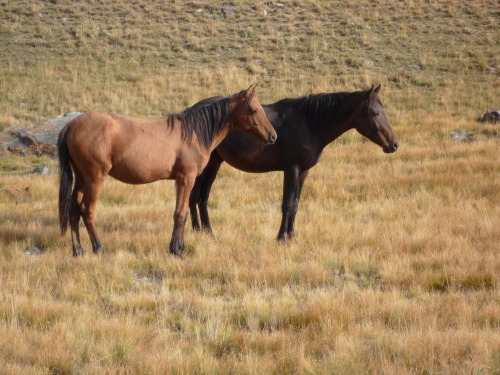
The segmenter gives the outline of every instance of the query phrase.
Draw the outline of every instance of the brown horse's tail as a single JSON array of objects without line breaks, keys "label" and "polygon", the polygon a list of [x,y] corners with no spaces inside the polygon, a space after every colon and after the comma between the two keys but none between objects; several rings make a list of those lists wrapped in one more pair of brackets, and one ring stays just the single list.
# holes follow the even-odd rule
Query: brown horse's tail
[{"label": "brown horse's tail", "polygon": [[66,231],[68,226],[73,182],[73,176],[66,140],[67,125],[61,131],[58,138],[58,153],[60,173],[59,198],[59,218],[62,236]]}]

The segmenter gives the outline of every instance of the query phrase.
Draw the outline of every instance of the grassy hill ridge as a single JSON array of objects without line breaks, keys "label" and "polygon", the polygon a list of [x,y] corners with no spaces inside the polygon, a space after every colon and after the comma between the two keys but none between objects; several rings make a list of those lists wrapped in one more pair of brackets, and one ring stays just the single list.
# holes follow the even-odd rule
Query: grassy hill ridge
[{"label": "grassy hill ridge", "polygon": [[[0,127],[43,120],[71,109],[87,111],[95,108],[138,116],[148,116],[177,111],[206,96],[231,93],[255,81],[261,82],[263,101],[274,101],[286,96],[295,96],[324,91],[364,88],[374,81],[402,90],[409,89],[427,97],[429,102],[439,100],[449,88],[457,91],[453,105],[476,111],[495,104],[494,88],[498,88],[499,45],[494,1],[480,1],[469,4],[458,2],[347,2],[308,1],[256,2],[233,1],[225,3],[164,1],[73,2],[60,0],[41,3],[23,0],[3,2],[0,6],[1,31],[0,35],[1,89],[6,97],[1,102]],[[397,97],[399,106],[404,109],[412,104]],[[457,80],[467,87],[467,97],[457,84]]]}]

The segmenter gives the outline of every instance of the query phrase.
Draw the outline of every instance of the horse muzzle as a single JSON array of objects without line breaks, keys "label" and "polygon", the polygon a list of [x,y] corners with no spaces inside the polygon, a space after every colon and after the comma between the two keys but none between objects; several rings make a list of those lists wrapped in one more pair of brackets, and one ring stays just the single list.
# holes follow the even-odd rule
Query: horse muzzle
[{"label": "horse muzzle", "polygon": [[268,145],[273,144],[276,142],[277,138],[277,134],[275,132],[274,134],[270,134],[268,137],[267,142]]},{"label": "horse muzzle", "polygon": [[399,147],[399,143],[396,141],[393,142],[387,145],[384,145],[383,148],[384,153],[394,153]]}]

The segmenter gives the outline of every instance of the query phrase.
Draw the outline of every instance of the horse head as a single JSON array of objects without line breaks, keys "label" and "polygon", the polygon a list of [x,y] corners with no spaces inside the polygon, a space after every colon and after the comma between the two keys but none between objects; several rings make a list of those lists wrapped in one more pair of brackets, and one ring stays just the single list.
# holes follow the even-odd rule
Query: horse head
[{"label": "horse head", "polygon": [[259,101],[255,95],[257,85],[252,85],[246,90],[244,90],[230,97],[230,105],[232,109],[232,115],[234,127],[250,133],[265,141],[269,144],[273,144],[277,140],[277,135],[273,127],[269,121]]},{"label": "horse head", "polygon": [[399,145],[394,132],[388,121],[383,105],[378,94],[381,87],[379,84],[376,88],[372,87],[363,93],[364,94],[362,105],[354,112],[352,120],[357,131],[361,134],[382,147],[385,153],[393,153],[398,149]]}]

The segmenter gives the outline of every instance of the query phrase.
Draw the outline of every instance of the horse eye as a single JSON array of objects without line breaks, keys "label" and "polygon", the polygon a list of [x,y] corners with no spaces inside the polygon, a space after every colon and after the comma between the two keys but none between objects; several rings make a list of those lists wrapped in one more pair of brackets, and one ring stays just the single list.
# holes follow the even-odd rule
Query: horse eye
[{"label": "horse eye", "polygon": [[258,111],[254,109],[250,109],[249,113],[250,111],[250,114],[255,115],[257,112]]},{"label": "horse eye", "polygon": [[377,111],[373,111],[370,113],[371,117],[375,117],[379,115],[379,112]]}]

